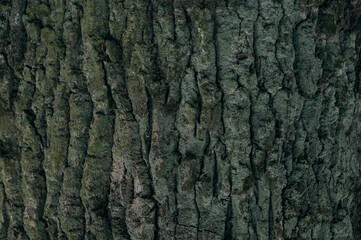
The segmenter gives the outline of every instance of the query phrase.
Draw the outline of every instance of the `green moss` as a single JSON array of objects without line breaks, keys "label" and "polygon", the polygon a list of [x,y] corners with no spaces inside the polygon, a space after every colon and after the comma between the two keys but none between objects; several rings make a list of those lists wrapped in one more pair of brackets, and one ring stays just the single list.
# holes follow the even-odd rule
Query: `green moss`
[{"label": "green moss", "polygon": [[82,223],[76,218],[69,218],[71,217],[65,218],[61,218],[61,222],[63,231],[66,233],[68,239],[73,240],[79,239],[83,238],[83,234],[82,231],[74,231],[77,230],[82,229],[83,227]]},{"label": "green moss", "polygon": [[180,185],[181,183],[181,190],[184,191],[188,191],[193,189],[195,184],[197,180],[199,167],[198,161],[197,159],[193,159],[188,161],[182,162],[182,166],[179,169],[180,173],[179,174],[181,180]]},{"label": "green moss", "polygon": [[64,136],[61,140],[60,137],[57,137],[57,142],[54,144],[59,144],[60,146],[53,146],[52,152],[51,153],[51,157],[50,161],[52,161],[52,164],[56,172],[60,172],[64,169],[65,165],[66,157],[67,159],[66,153],[66,149],[63,147],[62,146],[66,146],[67,142],[67,138],[65,137]]},{"label": "green moss", "polygon": [[335,23],[335,19],[333,14],[326,13],[322,13],[322,11],[319,16],[318,24],[319,30],[319,31],[329,37],[335,35],[337,30],[337,27]]},{"label": "green moss", "polygon": [[261,150],[256,150],[252,153],[253,155],[252,160],[254,175],[257,178],[261,178],[265,173],[265,167],[266,155],[265,151]]},{"label": "green moss", "polygon": [[41,30],[41,40],[44,45],[46,42],[50,42],[54,41],[56,36],[55,31],[47,27]]},{"label": "green moss", "polygon": [[[54,65],[58,63],[58,60],[61,56],[61,52],[62,50],[58,45],[54,44],[49,44],[47,50],[47,56],[46,58],[47,64],[52,65]],[[55,69],[53,71],[57,73],[59,71],[54,71]]]},{"label": "green moss", "polygon": [[83,172],[79,170],[78,171],[74,171],[71,169],[68,168],[64,170],[64,174],[63,189],[65,189],[67,192],[68,193],[76,195],[78,192],[77,190],[81,188],[81,184],[80,180],[82,176]]},{"label": "green moss", "polygon": [[222,110],[221,106],[218,106],[213,110],[212,115],[212,119],[210,125],[210,130],[215,130],[221,126],[221,122],[220,122],[221,120]]},{"label": "green moss", "polygon": [[194,124],[195,120],[196,122],[197,113],[197,109],[189,107],[187,108],[186,109],[185,115],[187,119],[189,124]]},{"label": "green moss", "polygon": [[31,238],[29,239],[46,239],[45,224],[44,222],[40,221],[36,221],[32,219],[24,217],[24,227],[28,236]]},{"label": "green moss", "polygon": [[249,176],[245,178],[244,177],[243,184],[243,191],[246,192],[251,189],[251,188],[254,184],[254,177],[251,175]]},{"label": "green moss", "polygon": [[51,12],[49,8],[49,7],[44,4],[42,4],[39,6],[35,9],[34,9],[37,14],[40,18],[48,16]]},{"label": "green moss", "polygon": [[166,114],[167,115],[171,115],[178,111],[179,107],[179,103],[175,101],[170,101],[172,100],[168,101],[164,109]]},{"label": "green moss", "polygon": [[208,28],[208,23],[207,19],[208,20],[206,16],[205,17],[205,12],[203,11],[199,12],[201,13],[199,16],[199,26],[202,30],[206,32]]},{"label": "green moss", "polygon": [[334,61],[334,68],[338,69],[342,68],[342,66],[344,63],[344,59],[340,57],[338,58]]},{"label": "green moss", "polygon": [[84,17],[83,17],[81,22],[82,26],[83,35],[86,35],[94,39],[103,39],[107,36],[108,32],[108,21],[107,23],[108,9],[107,2],[98,0],[93,0],[95,1],[91,1],[87,2],[86,7],[84,7]]}]

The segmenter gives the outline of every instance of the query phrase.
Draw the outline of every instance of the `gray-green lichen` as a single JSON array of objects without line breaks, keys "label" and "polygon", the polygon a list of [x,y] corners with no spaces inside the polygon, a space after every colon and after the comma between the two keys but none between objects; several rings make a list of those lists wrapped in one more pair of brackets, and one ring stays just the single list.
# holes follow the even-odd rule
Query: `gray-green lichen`
[{"label": "gray-green lichen", "polygon": [[2,0],[0,6],[0,239],[256,239],[361,239],[360,215],[361,211],[360,152],[360,80],[361,76],[360,53],[361,33],[357,1],[325,0],[198,0],[194,1],[178,0],[157,1],[153,0]]}]

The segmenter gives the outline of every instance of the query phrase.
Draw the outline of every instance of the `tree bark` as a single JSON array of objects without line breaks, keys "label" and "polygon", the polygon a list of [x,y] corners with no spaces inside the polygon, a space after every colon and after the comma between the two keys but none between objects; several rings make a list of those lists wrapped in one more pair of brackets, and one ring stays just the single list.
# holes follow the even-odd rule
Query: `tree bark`
[{"label": "tree bark", "polygon": [[361,146],[360,54],[361,40],[361,3],[349,0],[88,0],[1,0],[0,12],[0,239],[317,239],[361,239],[361,182],[360,178]]}]

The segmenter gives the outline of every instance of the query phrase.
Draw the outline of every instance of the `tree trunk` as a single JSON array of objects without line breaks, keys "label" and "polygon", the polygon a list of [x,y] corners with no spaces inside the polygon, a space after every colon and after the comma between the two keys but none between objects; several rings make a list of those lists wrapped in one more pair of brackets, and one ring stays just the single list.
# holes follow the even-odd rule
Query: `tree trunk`
[{"label": "tree trunk", "polygon": [[361,239],[361,182],[360,178],[361,148],[360,52],[361,46],[361,4],[355,0],[91,0],[0,0],[0,239],[243,239]]}]

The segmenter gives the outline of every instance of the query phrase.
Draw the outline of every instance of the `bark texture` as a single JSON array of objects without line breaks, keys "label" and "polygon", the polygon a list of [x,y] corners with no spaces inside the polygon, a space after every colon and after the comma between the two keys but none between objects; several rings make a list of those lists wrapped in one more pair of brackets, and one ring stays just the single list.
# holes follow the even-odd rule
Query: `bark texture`
[{"label": "bark texture", "polygon": [[185,239],[361,239],[361,184],[360,177],[361,149],[360,50],[361,46],[360,1],[346,0],[40,0],[0,0],[0,239]]}]

